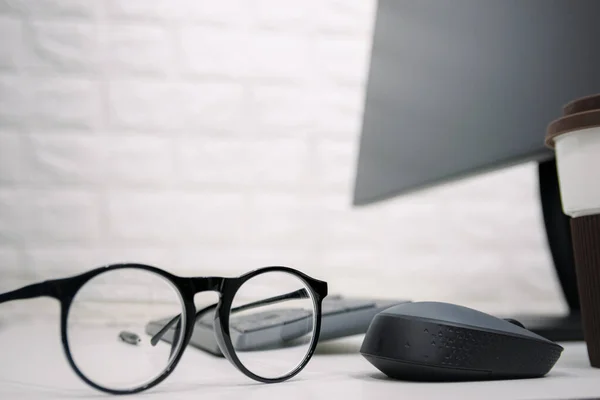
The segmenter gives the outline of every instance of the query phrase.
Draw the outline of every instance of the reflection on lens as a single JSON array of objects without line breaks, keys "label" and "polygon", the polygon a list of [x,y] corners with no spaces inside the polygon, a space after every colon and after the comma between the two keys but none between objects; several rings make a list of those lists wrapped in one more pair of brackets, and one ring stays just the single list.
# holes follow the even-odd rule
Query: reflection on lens
[{"label": "reflection on lens", "polygon": [[129,391],[145,386],[161,375],[170,365],[181,344],[185,328],[181,318],[167,339],[174,344],[163,341],[154,346],[150,343],[150,337],[145,331],[147,322],[162,318],[166,315],[176,316],[184,312],[183,302],[174,286],[162,276],[145,270],[133,268],[124,268],[105,272],[93,278],[81,288],[74,298],[68,315],[67,326],[67,337],[69,349],[75,365],[87,379],[104,388],[112,390]]},{"label": "reflection on lens", "polygon": [[252,373],[263,378],[270,379],[283,378],[296,370],[306,358],[313,342],[316,322],[315,302],[308,287],[300,278],[286,272],[267,272],[256,276],[244,283],[235,295],[231,310],[229,329],[234,350],[241,363]]}]

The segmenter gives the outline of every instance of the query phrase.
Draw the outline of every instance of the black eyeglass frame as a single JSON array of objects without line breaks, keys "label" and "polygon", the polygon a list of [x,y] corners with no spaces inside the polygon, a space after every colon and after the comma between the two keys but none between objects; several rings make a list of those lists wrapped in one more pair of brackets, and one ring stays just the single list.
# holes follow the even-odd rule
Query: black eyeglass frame
[{"label": "black eyeglass frame", "polygon": [[[118,395],[139,393],[154,387],[165,380],[177,366],[190,341],[197,318],[208,308],[216,308],[214,324],[216,340],[224,356],[243,373],[250,378],[263,383],[277,383],[285,381],[293,377],[303,370],[314,354],[318,342],[321,326],[322,302],[328,293],[328,284],[293,268],[282,266],[271,266],[257,269],[237,277],[183,277],[175,275],[153,266],[136,263],[119,263],[105,266],[71,277],[46,281],[26,286],[0,295],[0,304],[5,302],[43,297],[49,297],[58,300],[61,306],[60,328],[62,345],[67,359],[71,367],[78,376],[91,387],[106,393]],[[171,358],[170,363],[161,374],[149,383],[129,390],[117,390],[104,387],[88,379],[79,369],[74,361],[68,344],[67,325],[69,312],[73,299],[81,288],[93,278],[101,274],[120,269],[138,269],[157,274],[171,283],[181,296],[185,312],[183,341],[177,347],[175,356]],[[316,314],[313,338],[306,356],[296,368],[286,375],[278,378],[265,378],[257,375],[246,368],[236,355],[231,339],[229,328],[230,312],[234,297],[241,286],[250,279],[268,272],[284,272],[293,275],[301,280],[311,292]],[[220,296],[218,304],[197,311],[194,302],[194,295],[208,291],[218,292]]]}]

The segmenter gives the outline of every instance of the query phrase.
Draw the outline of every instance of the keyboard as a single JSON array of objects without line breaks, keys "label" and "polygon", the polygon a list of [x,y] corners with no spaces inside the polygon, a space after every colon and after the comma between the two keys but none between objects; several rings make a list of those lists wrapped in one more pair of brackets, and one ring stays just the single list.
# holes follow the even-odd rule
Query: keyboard
[{"label": "keyboard", "polygon": [[[312,331],[312,312],[304,309],[276,309],[247,315],[231,316],[230,327],[230,335],[236,349],[241,351],[267,347],[271,348],[281,346]],[[375,315],[384,310],[395,305],[410,302],[406,300],[383,300],[363,298],[346,297],[339,295],[327,296],[323,301],[320,338],[319,342],[365,333]],[[222,356],[214,335],[214,312],[210,312],[200,318],[196,322],[190,344],[215,356]],[[174,316],[170,316],[160,320],[152,321],[146,326],[146,333],[151,336],[158,332]],[[174,326],[163,336],[161,340],[171,343],[174,331]]]}]

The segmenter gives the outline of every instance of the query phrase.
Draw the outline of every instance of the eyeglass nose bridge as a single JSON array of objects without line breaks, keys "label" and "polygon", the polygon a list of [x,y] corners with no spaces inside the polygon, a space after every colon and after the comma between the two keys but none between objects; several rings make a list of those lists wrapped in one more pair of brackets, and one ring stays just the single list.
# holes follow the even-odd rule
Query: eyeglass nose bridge
[{"label": "eyeglass nose bridge", "polygon": [[192,279],[191,284],[191,294],[195,295],[202,292],[212,291],[221,292],[224,284],[225,279],[221,277],[197,277]]}]

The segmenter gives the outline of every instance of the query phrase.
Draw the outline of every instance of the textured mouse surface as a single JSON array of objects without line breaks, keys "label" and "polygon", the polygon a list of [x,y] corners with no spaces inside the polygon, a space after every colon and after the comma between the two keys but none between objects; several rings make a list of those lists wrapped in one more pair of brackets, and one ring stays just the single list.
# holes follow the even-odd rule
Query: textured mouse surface
[{"label": "textured mouse surface", "polygon": [[443,323],[494,331],[518,335],[549,342],[548,340],[526,329],[520,327],[512,323],[485,313],[465,307],[448,303],[436,302],[415,302],[393,306],[381,312],[380,314],[400,317],[404,316],[431,320]]},{"label": "textured mouse surface", "polygon": [[390,307],[378,314],[373,320],[363,341],[360,352],[370,363],[389,377],[396,379],[435,381],[458,381],[465,380],[531,378],[544,376],[552,369],[563,350],[561,346],[512,323],[469,308],[446,303],[430,302],[420,302]]}]

